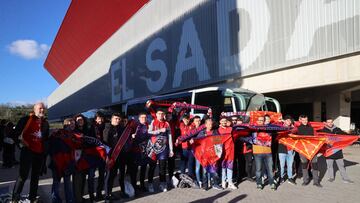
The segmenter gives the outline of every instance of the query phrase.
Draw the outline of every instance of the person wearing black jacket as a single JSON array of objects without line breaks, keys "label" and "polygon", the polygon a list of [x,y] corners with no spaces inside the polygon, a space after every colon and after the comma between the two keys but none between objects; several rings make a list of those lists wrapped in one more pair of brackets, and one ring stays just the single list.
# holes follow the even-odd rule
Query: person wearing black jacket
[{"label": "person wearing black jacket", "polygon": [[29,198],[30,202],[36,202],[39,177],[44,171],[46,169],[46,165],[45,161],[47,149],[47,143],[49,135],[49,126],[48,122],[45,118],[45,105],[42,103],[37,103],[34,105],[33,112],[30,116],[26,116],[20,119],[15,128],[15,136],[21,138],[22,146],[20,156],[19,176],[16,181],[13,191],[12,200],[14,202],[18,202],[25,182],[28,177],[31,168],[30,190],[29,194]]},{"label": "person wearing black jacket", "polygon": [[[312,136],[314,135],[314,131],[313,127],[308,124],[308,118],[306,115],[302,115],[299,117],[300,123],[301,123],[299,127],[294,130],[293,133],[300,135]],[[319,157],[315,156],[314,157],[311,161],[312,172],[313,180],[313,185],[321,188],[322,186],[320,183],[319,175],[318,158]],[[309,161],[306,157],[300,154],[301,164],[302,165],[303,181],[302,185],[305,186],[309,184],[310,182],[310,178],[308,173],[308,169]]]},{"label": "person wearing black jacket", "polygon": [[[88,174],[88,170],[84,171],[76,171],[73,175],[73,185],[75,201],[78,202],[82,202],[86,200],[83,197],[86,178],[86,174]],[[73,117],[76,123],[76,126],[74,132],[82,135],[83,136],[88,136],[87,118],[83,115],[82,114],[78,114]],[[88,179],[88,190],[90,198],[90,202],[94,200],[94,195],[92,194],[95,192],[90,190],[94,188],[90,186],[93,185],[93,179]],[[75,150],[76,155],[77,154],[82,154],[82,149],[79,149]]]},{"label": "person wearing black jacket", "polygon": [[[343,180],[346,183],[354,183],[349,178],[346,172],[344,165],[343,155],[342,150],[337,150],[335,153],[327,157],[326,158],[327,168],[327,172],[329,177],[328,181],[331,182],[335,181],[333,165],[335,160]],[[324,128],[319,132],[321,132],[333,134],[343,134],[341,135],[347,134],[344,132],[339,128],[334,125],[333,120],[334,119],[328,118],[326,121]]]},{"label": "person wearing black jacket", "polygon": [[[95,115],[93,124],[91,126],[89,132],[89,136],[92,137],[96,138],[102,142],[104,142],[103,137],[103,132],[105,128],[105,117],[101,112],[97,112]],[[105,169],[105,165],[102,165],[98,167],[99,175],[97,183],[96,194],[96,200],[100,200],[103,199],[102,191],[104,187]],[[89,169],[89,180],[88,184],[92,184],[88,186],[93,188],[90,190],[94,192],[94,183],[96,167],[91,169]]]},{"label": "person wearing black jacket", "polygon": [[[105,201],[117,200],[118,198],[113,195],[112,192],[113,183],[116,176],[119,169],[120,173],[119,183],[121,191],[123,197],[128,197],[125,192],[125,185],[124,181],[125,171],[125,163],[126,159],[124,152],[127,147],[126,143],[116,160],[114,166],[110,170],[106,169],[105,186]],[[124,126],[121,125],[122,117],[119,113],[113,113],[111,119],[111,123],[106,124],[104,129],[103,134],[104,143],[108,146],[113,150],[117,143],[124,130]],[[109,154],[113,153],[111,151]]]}]

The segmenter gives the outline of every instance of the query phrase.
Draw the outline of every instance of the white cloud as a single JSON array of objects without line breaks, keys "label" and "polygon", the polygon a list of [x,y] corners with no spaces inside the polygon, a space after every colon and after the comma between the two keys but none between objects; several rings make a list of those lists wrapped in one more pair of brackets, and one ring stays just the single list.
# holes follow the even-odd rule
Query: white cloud
[{"label": "white cloud", "polygon": [[23,58],[28,59],[35,59],[40,58],[46,55],[50,47],[48,45],[44,44],[39,44],[37,41],[33,40],[15,40],[17,41],[13,41],[8,47],[9,52],[12,54],[17,55]]}]

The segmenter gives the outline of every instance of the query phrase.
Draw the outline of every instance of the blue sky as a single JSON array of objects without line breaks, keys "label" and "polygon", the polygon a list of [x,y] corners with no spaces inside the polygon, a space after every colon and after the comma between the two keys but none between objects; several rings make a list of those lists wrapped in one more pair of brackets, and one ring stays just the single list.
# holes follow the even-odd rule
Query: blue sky
[{"label": "blue sky", "polygon": [[43,66],[45,60],[49,49],[53,41],[70,4],[70,0],[51,1],[47,0],[5,0],[0,2],[0,103],[32,103],[40,100],[44,100],[57,88],[58,84],[55,80],[46,70]]}]

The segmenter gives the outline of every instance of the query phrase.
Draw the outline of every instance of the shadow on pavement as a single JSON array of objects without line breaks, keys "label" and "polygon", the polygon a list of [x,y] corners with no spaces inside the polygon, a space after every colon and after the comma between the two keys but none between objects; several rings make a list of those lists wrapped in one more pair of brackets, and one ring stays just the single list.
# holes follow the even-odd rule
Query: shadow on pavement
[{"label": "shadow on pavement", "polygon": [[229,191],[225,191],[221,192],[213,196],[197,200],[189,202],[192,203],[204,203],[213,202],[217,199],[222,197],[228,194],[229,193],[231,192]]},{"label": "shadow on pavement", "polygon": [[245,194],[241,194],[243,195],[240,195],[234,198],[227,203],[234,203],[239,202],[248,196]]}]

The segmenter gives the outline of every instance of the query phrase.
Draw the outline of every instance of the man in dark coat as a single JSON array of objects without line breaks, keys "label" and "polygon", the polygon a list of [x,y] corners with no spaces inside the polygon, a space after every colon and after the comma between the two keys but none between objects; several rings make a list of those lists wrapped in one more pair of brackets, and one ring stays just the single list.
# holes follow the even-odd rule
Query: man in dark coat
[{"label": "man in dark coat", "polygon": [[[346,172],[344,165],[343,155],[342,150],[337,150],[336,152],[328,157],[326,157],[327,169],[328,177],[329,177],[328,181],[331,182],[335,181],[333,165],[335,160],[343,180],[343,182],[348,183],[354,183],[349,178]],[[333,120],[332,118],[328,118],[323,129],[319,131],[322,132],[333,134],[343,134],[341,135],[347,134],[344,132],[339,128],[334,125]]]},{"label": "man in dark coat", "polygon": [[[301,115],[299,118],[300,123],[301,123],[299,127],[295,129],[292,133],[299,135],[310,136],[314,136],[314,130],[312,126],[308,123],[308,117],[305,115]],[[313,178],[313,185],[318,187],[321,188],[322,186],[320,183],[319,175],[318,158],[319,157],[315,156],[314,157],[311,161],[311,166],[312,170],[311,170]],[[305,186],[309,184],[310,183],[310,179],[308,171],[309,160],[304,156],[300,154],[300,158],[301,162],[303,177],[303,181],[302,185]]]}]

